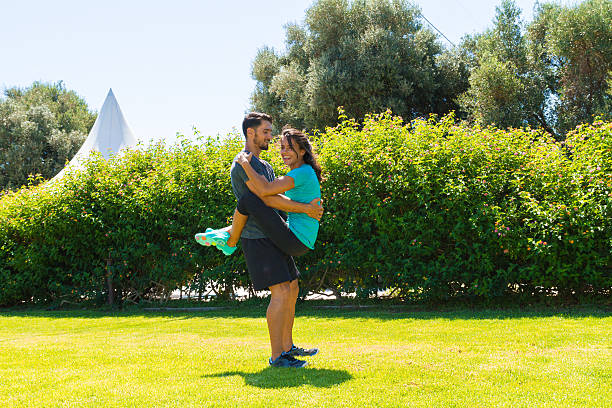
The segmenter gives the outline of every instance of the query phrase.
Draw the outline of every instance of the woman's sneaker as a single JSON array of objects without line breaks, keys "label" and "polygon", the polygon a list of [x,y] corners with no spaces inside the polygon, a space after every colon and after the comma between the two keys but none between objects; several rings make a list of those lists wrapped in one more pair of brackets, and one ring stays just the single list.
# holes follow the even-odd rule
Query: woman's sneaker
[{"label": "woman's sneaker", "polygon": [[289,355],[285,352],[284,352],[279,356],[275,360],[269,359],[269,365],[272,367],[282,367],[297,368],[301,368],[305,367],[308,363],[306,361],[295,359],[293,356]]},{"label": "woman's sneaker", "polygon": [[285,353],[291,356],[303,356],[301,357],[309,356],[313,356],[317,354],[319,350],[316,348],[306,349],[292,345],[292,348],[288,351]]},{"label": "woman's sneaker", "polygon": [[223,229],[214,230],[208,227],[204,233],[199,233],[195,235],[195,240],[199,243],[203,245],[208,246],[212,245],[217,247],[217,249],[221,250],[227,257],[237,250],[237,246],[231,247],[227,245],[227,241],[230,237],[230,233]]}]

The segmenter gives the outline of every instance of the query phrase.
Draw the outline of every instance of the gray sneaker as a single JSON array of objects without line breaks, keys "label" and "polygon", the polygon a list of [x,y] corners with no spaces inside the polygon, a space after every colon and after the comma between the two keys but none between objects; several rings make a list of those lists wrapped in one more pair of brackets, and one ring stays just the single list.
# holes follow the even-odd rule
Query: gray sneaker
[{"label": "gray sneaker", "polygon": [[319,350],[316,348],[306,349],[292,345],[292,348],[288,351],[285,353],[291,356],[301,356],[303,357],[308,356],[313,356],[317,354]]},{"label": "gray sneaker", "polygon": [[285,352],[283,352],[280,356],[273,360],[269,357],[269,365],[272,367],[281,367],[298,368],[302,368],[309,364],[305,361],[296,359],[292,356]]}]

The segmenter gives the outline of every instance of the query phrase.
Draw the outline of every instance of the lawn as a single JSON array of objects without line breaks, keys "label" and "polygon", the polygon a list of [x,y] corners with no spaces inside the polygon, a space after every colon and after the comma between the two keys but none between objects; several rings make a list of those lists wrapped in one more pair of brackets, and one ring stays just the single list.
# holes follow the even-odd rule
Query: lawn
[{"label": "lawn", "polygon": [[0,407],[199,407],[203,406],[402,407],[609,407],[612,400],[612,315],[609,308],[598,306],[565,309],[541,308],[525,311],[517,309],[486,310],[456,309],[426,310],[414,308],[348,310],[318,309],[310,305],[299,305],[294,336],[298,345],[320,347],[320,354],[311,358],[307,369],[272,369],[266,366],[269,353],[264,304],[247,304],[223,310],[192,312],[148,312],[140,310],[124,312],[86,311],[0,310]]}]

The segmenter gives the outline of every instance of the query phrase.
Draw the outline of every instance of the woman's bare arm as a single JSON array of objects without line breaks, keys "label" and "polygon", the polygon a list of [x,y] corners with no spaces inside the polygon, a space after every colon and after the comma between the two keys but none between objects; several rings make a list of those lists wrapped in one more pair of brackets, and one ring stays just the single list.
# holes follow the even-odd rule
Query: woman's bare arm
[{"label": "woman's bare arm", "polygon": [[246,183],[247,187],[255,194],[261,198],[268,196],[272,196],[277,194],[281,194],[295,187],[294,181],[292,177],[279,177],[270,182],[263,176],[257,173],[250,164],[250,159],[253,154],[246,155],[244,154],[239,156],[238,162],[243,168],[249,180]]}]

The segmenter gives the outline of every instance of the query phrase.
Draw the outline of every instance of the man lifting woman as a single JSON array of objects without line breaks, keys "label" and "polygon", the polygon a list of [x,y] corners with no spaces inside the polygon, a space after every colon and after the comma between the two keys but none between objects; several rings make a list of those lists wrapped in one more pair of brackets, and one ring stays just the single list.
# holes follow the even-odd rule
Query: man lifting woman
[{"label": "man lifting woman", "polygon": [[[240,241],[248,269],[255,290],[270,289],[271,297],[266,315],[271,345],[270,365],[276,367],[305,367],[307,362],[294,357],[315,355],[319,349],[304,349],[293,344],[292,330],[299,288],[297,279],[299,274],[292,257],[302,255],[314,249],[323,209],[320,205],[320,191],[321,169],[307,136],[297,129],[283,128],[280,141],[280,154],[289,171],[285,176],[276,179],[271,165],[259,157],[261,151],[268,149],[272,136],[272,118],[266,114],[254,112],[245,116],[242,126],[245,139],[245,148],[234,159],[231,169],[231,182],[233,191],[238,201],[231,226],[216,230],[209,229],[204,233],[196,234],[196,240],[203,245],[213,244],[227,255],[232,255]],[[278,210],[288,212],[286,220]]]}]

